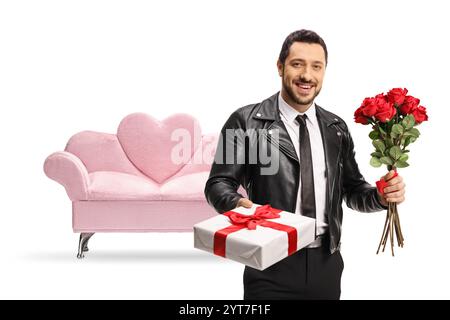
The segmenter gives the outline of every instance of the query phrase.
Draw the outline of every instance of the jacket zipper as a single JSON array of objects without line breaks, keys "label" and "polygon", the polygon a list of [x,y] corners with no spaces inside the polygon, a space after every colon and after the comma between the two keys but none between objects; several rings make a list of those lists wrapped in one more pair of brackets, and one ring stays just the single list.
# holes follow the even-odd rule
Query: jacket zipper
[{"label": "jacket zipper", "polygon": [[330,212],[332,208],[331,206],[333,202],[334,193],[336,178],[340,173],[341,167],[340,169],[339,162],[342,149],[342,144],[343,134],[339,128],[336,124],[333,124],[333,125],[336,129],[337,132],[342,133],[338,136],[340,136],[339,141],[339,150],[336,162],[336,173],[333,179],[331,186],[331,192],[329,202]]}]

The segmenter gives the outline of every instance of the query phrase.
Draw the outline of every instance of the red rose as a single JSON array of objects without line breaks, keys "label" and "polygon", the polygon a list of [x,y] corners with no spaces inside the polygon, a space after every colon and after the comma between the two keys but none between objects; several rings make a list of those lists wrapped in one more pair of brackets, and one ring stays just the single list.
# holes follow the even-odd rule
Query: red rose
[{"label": "red rose", "polygon": [[354,114],[354,118],[356,123],[360,123],[365,125],[368,124],[368,120],[367,117],[364,116],[363,111],[363,107],[361,106],[356,110]]},{"label": "red rose", "polygon": [[373,98],[365,98],[361,106],[363,115],[370,117],[374,116],[377,110],[376,100]]},{"label": "red rose", "polygon": [[403,103],[399,108],[400,109],[400,113],[404,115],[411,114],[415,108],[416,109],[419,106],[420,100],[414,97],[410,96],[406,96]]},{"label": "red rose", "polygon": [[405,87],[404,89],[398,88],[393,88],[395,89],[391,89],[387,94],[388,101],[399,106],[404,102],[406,95],[408,92],[408,91]]},{"label": "red rose", "polygon": [[418,106],[420,107],[415,108],[412,112],[413,115],[417,124],[419,124],[424,121],[428,121],[428,117],[426,112],[426,108],[422,106]]},{"label": "red rose", "polygon": [[376,95],[374,99],[375,100],[375,104],[383,104],[387,102],[389,102],[389,101],[387,97],[387,96],[382,93],[377,95]]},{"label": "red rose", "polygon": [[375,115],[375,118],[384,123],[387,122],[393,118],[396,113],[396,108],[395,108],[393,103],[387,100],[387,97],[381,94],[375,97],[376,102],[377,106],[377,111]]}]

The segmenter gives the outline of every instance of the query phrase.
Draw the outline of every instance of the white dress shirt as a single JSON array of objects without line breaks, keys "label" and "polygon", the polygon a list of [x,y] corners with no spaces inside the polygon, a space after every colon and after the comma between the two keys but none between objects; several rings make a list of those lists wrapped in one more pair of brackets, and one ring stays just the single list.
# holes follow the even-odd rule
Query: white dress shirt
[{"label": "white dress shirt", "polygon": [[[326,200],[326,191],[325,160],[323,143],[320,129],[316,114],[316,108],[314,102],[311,107],[305,112],[307,119],[306,123],[310,138],[313,167],[314,185],[316,212],[316,235],[324,234],[328,228],[328,223],[325,210]],[[302,115],[305,113],[300,113],[285,102],[280,93],[278,98],[280,114],[282,120],[285,126],[293,144],[298,157],[300,160],[299,145],[299,130],[300,126],[296,119],[297,115]],[[297,202],[295,212],[297,214],[301,214],[301,177],[299,177],[299,187],[297,195]]]}]

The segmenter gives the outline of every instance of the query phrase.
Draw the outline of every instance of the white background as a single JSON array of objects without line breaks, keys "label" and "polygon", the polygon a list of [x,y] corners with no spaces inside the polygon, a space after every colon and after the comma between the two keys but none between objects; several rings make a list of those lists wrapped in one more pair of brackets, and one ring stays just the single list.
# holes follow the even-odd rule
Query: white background
[{"label": "white background", "polygon": [[399,207],[406,247],[396,250],[397,256],[375,254],[385,217],[384,213],[372,214],[357,213],[345,208],[342,244],[345,268],[342,280],[342,299],[449,299],[450,278],[448,272],[450,265],[448,231],[450,221],[447,203],[448,96],[449,50],[446,31],[450,30],[446,1],[213,1],[0,1],[0,136],[1,142],[0,261],[0,298],[241,299],[243,266],[193,249],[192,234],[96,234],[90,243],[91,251],[83,262],[75,258],[78,236],[71,231],[71,204],[62,187],[44,175],[42,165],[48,154],[63,149],[70,135],[85,129],[113,133],[124,116],[133,112],[147,112],[160,120],[176,112],[187,112],[198,118],[205,132],[218,132],[230,113],[240,106],[260,101],[281,89],[275,63],[282,43],[290,32],[302,28],[315,29],[325,40],[330,52],[324,87],[317,102],[346,120],[354,137],[359,165],[367,180],[374,183],[385,171],[368,166],[371,144],[367,135],[370,129],[352,122],[354,111],[363,99],[394,87],[407,87],[428,109],[430,121],[420,126],[422,136],[411,148],[410,167],[400,171],[407,184],[407,200]]}]

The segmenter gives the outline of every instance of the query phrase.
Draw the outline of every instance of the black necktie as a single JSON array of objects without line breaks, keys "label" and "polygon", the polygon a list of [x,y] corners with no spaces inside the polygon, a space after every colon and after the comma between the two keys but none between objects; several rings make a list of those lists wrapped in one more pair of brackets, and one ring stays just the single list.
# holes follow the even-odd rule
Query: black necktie
[{"label": "black necktie", "polygon": [[302,215],[310,217],[316,219],[316,212],[315,197],[314,186],[313,165],[312,160],[310,139],[309,134],[306,123],[307,117],[305,113],[304,115],[298,115],[296,119],[300,125],[299,133],[300,137],[299,140],[301,179],[301,211]]}]

